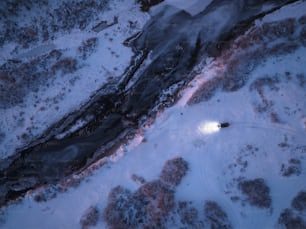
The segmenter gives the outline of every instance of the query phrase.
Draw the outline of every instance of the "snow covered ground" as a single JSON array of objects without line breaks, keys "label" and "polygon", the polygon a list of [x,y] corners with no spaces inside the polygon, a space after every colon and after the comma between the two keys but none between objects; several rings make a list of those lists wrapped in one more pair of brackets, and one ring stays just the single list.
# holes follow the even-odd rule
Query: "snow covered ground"
[{"label": "snow covered ground", "polygon": [[[205,67],[181,93],[181,99],[173,106],[160,113],[155,121],[144,126],[130,143],[121,146],[113,156],[104,159],[84,172],[85,176],[81,183],[69,188],[64,192],[53,191],[51,187],[30,192],[20,201],[1,210],[0,227],[8,229],[87,228],[86,224],[93,224],[92,228],[116,228],[111,220],[110,213],[117,224],[125,223],[125,228],[137,228],[133,223],[153,219],[159,220],[164,228],[208,228],[215,223],[215,228],[255,228],[299,228],[306,228],[306,198],[297,198],[298,194],[306,192],[306,102],[306,49],[302,34],[305,29],[305,16],[306,2],[300,1],[259,20],[243,35],[232,42],[219,58],[207,59]],[[187,163],[188,169],[174,186],[161,176],[166,162],[179,157]],[[136,202],[139,196],[154,202],[151,210],[147,208],[146,202]],[[158,201],[166,195],[170,196],[163,209]],[[230,122],[230,127],[220,129],[217,124],[221,122]],[[291,24],[289,19],[293,17],[293,31],[281,24],[284,19],[287,26]],[[174,178],[178,173],[175,166],[170,168]],[[159,181],[164,185],[161,192],[159,187],[153,181]],[[115,196],[114,191],[118,185],[122,187]],[[109,205],[114,202],[116,208],[110,209]],[[132,209],[126,210],[127,203]],[[146,214],[138,211],[146,209]],[[163,212],[162,216],[158,215],[158,211]],[[113,192],[113,198],[108,196]],[[174,191],[174,196],[169,195]],[[109,210],[106,215],[107,206]]]},{"label": "snow covered ground", "polygon": [[[138,5],[132,0],[106,2],[103,9],[93,11],[88,25],[82,29],[73,27],[66,29],[63,25],[58,32],[52,32],[52,28],[48,28],[49,38],[45,39],[39,37],[37,41],[23,46],[15,42],[6,43],[1,47],[0,62],[2,66],[0,70],[0,86],[1,90],[0,101],[0,158],[5,158],[13,154],[17,149],[21,149],[44,134],[49,129],[64,117],[80,109],[104,84],[116,84],[121,78],[125,70],[129,66],[133,51],[123,44],[124,40],[139,32],[150,16],[146,13],[141,12]],[[25,10],[15,18],[9,18],[17,21],[20,27],[33,26],[30,24],[41,20],[40,26],[45,25],[51,27],[55,16],[59,10],[65,15],[65,11],[60,10],[64,2],[51,1],[50,6],[42,5],[41,11],[37,7]],[[55,23],[64,23],[66,19],[69,25],[74,20],[68,21],[70,15]],[[106,93],[114,88],[111,87],[99,93]],[[51,13],[53,16],[46,19],[45,14]],[[53,76],[48,76],[51,68]],[[5,19],[0,21],[5,24]],[[13,60],[19,61],[14,64]],[[88,4],[95,2],[91,0]],[[29,75],[33,75],[32,79]]]}]

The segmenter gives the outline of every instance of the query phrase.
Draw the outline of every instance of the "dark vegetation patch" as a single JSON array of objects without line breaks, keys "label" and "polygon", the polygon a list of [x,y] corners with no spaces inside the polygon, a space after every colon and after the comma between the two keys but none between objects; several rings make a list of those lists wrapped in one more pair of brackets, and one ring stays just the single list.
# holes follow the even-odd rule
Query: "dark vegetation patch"
[{"label": "dark vegetation patch", "polygon": [[[270,116],[271,120],[277,121],[278,119],[277,114],[272,111],[273,101],[268,99],[265,95],[265,92],[264,94],[266,88],[271,91],[278,91],[279,89],[278,85],[280,81],[277,75],[276,76],[270,77],[267,76],[259,78],[255,80],[250,84],[249,89],[251,91],[257,91],[258,94],[260,98],[260,103],[255,105],[255,110],[260,113],[266,112],[270,112]],[[273,113],[275,114],[273,116],[272,112]]]},{"label": "dark vegetation patch", "polygon": [[247,201],[252,205],[261,208],[267,208],[271,207],[271,202],[272,202],[270,194],[270,190],[263,179],[261,178],[256,178],[258,179],[248,180],[244,180],[239,182],[238,187],[242,192],[243,194],[247,196]]},{"label": "dark vegetation patch", "polygon": [[179,217],[180,221],[180,223],[186,227],[187,228],[202,228],[203,226],[203,222],[200,221],[199,216],[198,210],[194,207],[192,206],[192,202],[183,201],[179,201],[177,204],[177,213]]},{"label": "dark vegetation patch", "polygon": [[299,38],[302,44],[306,47],[306,26],[305,26],[301,29],[300,33]]},{"label": "dark vegetation patch", "polygon": [[83,229],[87,229],[96,225],[98,221],[99,217],[99,211],[97,207],[93,206],[91,206],[85,211],[80,220],[81,228]]},{"label": "dark vegetation patch", "polygon": [[306,229],[306,223],[303,218],[303,217],[300,216],[295,214],[291,209],[286,209],[281,212],[281,213],[278,220],[278,223],[283,226],[287,229]]},{"label": "dark vegetation patch", "polygon": [[287,229],[306,229],[305,212],[306,214],[306,193],[303,189],[294,197],[291,203],[291,208],[287,208],[283,210],[280,214],[278,221],[278,223]]},{"label": "dark vegetation patch", "polygon": [[149,11],[151,7],[160,3],[164,1],[165,0],[136,0],[138,4],[139,3],[141,7],[141,10],[145,12]]},{"label": "dark vegetation patch", "polygon": [[204,211],[206,216],[210,223],[210,228],[213,229],[231,229],[232,227],[227,215],[221,207],[214,201],[207,201],[204,206]]},{"label": "dark vegetation patch", "polygon": [[[110,191],[107,205],[103,212],[103,218],[107,223],[110,229],[129,228],[138,229],[148,228],[152,229],[159,228],[159,229],[174,228],[188,229],[193,228],[229,229],[232,228],[227,215],[221,207],[214,201],[207,201],[204,206],[204,211],[201,215],[196,207],[194,207],[192,202],[175,200],[175,188],[180,182],[185,175],[188,168],[187,162],[181,158],[175,158],[165,163],[160,179],[148,182],[144,182],[134,193],[121,186],[117,186]],[[168,179],[171,174],[177,179]],[[211,227],[206,227],[206,222]]]},{"label": "dark vegetation patch", "polygon": [[158,181],[148,182],[143,185],[134,193],[120,186],[118,186],[111,190],[108,199],[108,203],[103,213],[103,217],[110,228],[162,228],[166,221],[169,213],[174,207],[174,191],[167,185],[157,180]]},{"label": "dark vegetation patch", "polygon": [[41,86],[48,86],[52,81],[55,77],[54,76],[55,73],[65,74],[74,72],[78,69],[78,65],[77,60],[71,57],[63,57],[61,51],[57,50],[53,50],[47,54],[37,57],[28,61],[14,60],[10,60],[4,64],[0,66],[0,108],[5,108],[13,106],[22,102],[27,94],[31,92],[37,92]]},{"label": "dark vegetation patch", "polygon": [[78,51],[84,61],[87,57],[88,57],[94,52],[98,45],[98,38],[96,37],[92,37],[94,38],[90,38],[85,41],[83,41],[81,45],[78,49]]},{"label": "dark vegetation patch", "polygon": [[301,161],[298,159],[293,158],[289,159],[287,164],[282,164],[281,167],[281,174],[284,176],[288,177],[294,175],[299,176],[301,173],[302,168]]},{"label": "dark vegetation patch", "polygon": [[[3,18],[3,26],[0,30],[0,47],[9,42],[14,42],[18,43],[24,47],[27,47],[31,44],[33,44],[39,40],[44,41],[51,39],[57,33],[63,31],[69,32],[73,29],[85,29],[90,23],[98,17],[98,13],[104,10],[108,3],[108,0],[99,1],[95,0],[82,1],[80,0],[71,0],[63,2],[55,8],[52,8],[48,1],[39,1],[35,0],[25,1],[20,1],[17,0],[13,1],[2,1],[0,4],[1,8],[0,13],[0,17]],[[18,22],[22,19],[23,13],[29,13],[34,8],[39,9],[42,13],[32,17],[30,22],[26,25],[22,25]]]},{"label": "dark vegetation patch", "polygon": [[288,18],[290,19],[285,19],[280,21],[274,22],[270,22],[264,23],[261,27],[263,36],[269,39],[269,41],[277,39],[281,37],[288,37],[292,36],[296,28],[296,22],[294,18]]},{"label": "dark vegetation patch", "polygon": [[[213,79],[211,82],[205,82],[202,87],[198,90],[190,100],[189,103],[195,103],[209,100],[219,88],[227,92],[236,91],[243,87],[248,82],[250,74],[254,68],[266,58],[272,55],[277,56],[293,52],[300,46],[296,38],[297,23],[295,19],[291,18],[279,21],[263,23],[263,25],[251,28],[247,34],[235,40],[227,42],[229,47],[220,54],[219,58],[226,61],[226,70]],[[306,44],[306,29],[302,28],[299,36],[301,43]],[[267,98],[264,102],[263,107],[259,106],[257,110],[261,111],[265,110],[271,105]],[[241,50],[243,54],[239,56],[235,55],[238,51],[233,54],[232,49]],[[275,120],[276,123],[278,119],[274,114],[271,115],[271,120]],[[278,42],[274,42],[281,38],[284,40]],[[276,44],[269,45],[272,41]],[[256,46],[256,50],[252,49]]]},{"label": "dark vegetation patch", "polygon": [[77,68],[77,60],[71,57],[67,57],[59,60],[52,65],[51,69],[53,73],[60,72],[62,73],[62,75],[70,73],[75,72]]},{"label": "dark vegetation patch", "polygon": [[304,15],[300,17],[298,21],[300,24],[305,25],[306,23],[306,15]]},{"label": "dark vegetation patch", "polygon": [[302,211],[306,212],[306,191],[300,191],[297,195],[292,201],[292,207],[296,210],[301,212]]},{"label": "dark vegetation patch", "polygon": [[[120,186],[113,188],[110,193],[108,199],[108,203],[103,213],[103,217],[111,229],[112,228],[163,228],[169,217],[169,213],[175,208],[174,192],[175,194],[174,186],[178,185],[183,177],[186,173],[188,168],[187,162],[181,158],[176,158],[166,162],[160,177],[164,179],[147,182],[143,180],[143,184],[134,193]],[[169,174],[173,174],[176,179],[169,179]]]},{"label": "dark vegetation patch", "polygon": [[168,184],[176,186],[179,185],[182,179],[186,174],[188,170],[188,164],[183,158],[179,157],[171,160],[168,160],[165,164],[162,170],[160,177],[161,180]]},{"label": "dark vegetation patch", "polygon": [[220,86],[220,82],[222,79],[216,77],[206,82],[202,85],[200,87],[192,96],[192,97],[188,102],[188,104],[192,104],[201,102],[202,101],[207,101],[211,99],[214,95]]}]

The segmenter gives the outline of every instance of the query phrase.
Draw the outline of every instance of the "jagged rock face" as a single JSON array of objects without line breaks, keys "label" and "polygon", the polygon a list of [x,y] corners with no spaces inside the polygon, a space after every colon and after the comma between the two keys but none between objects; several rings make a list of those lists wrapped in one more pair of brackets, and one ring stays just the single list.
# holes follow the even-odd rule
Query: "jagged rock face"
[{"label": "jagged rock face", "polygon": [[[108,154],[109,147],[97,153],[97,149],[103,146],[113,146],[138,127],[143,117],[153,114],[152,109],[170,101],[160,99],[163,93],[173,85],[178,85],[176,92],[191,79],[193,70],[200,60],[208,55],[207,49],[214,43],[231,37],[235,27],[235,37],[239,34],[236,27],[243,21],[252,22],[261,12],[261,5],[263,1],[231,1],[219,0],[213,2],[202,12],[194,16],[167,6],[154,16],[144,27],[140,36],[130,43],[137,57],[140,51],[150,55],[151,60],[150,64],[139,63],[129,76],[127,71],[123,77],[127,79],[110,93],[89,101],[85,110],[81,110],[75,117],[95,116],[92,120],[83,128],[70,137],[59,140],[53,139],[55,132],[42,140],[32,139],[30,146],[24,146],[25,150],[6,160],[0,162],[0,178],[1,184],[0,205],[23,194],[29,190],[46,183],[56,183],[65,177],[86,167],[96,160]],[[83,43],[79,49],[79,57],[77,61],[74,57],[62,57],[61,52],[57,50],[31,62],[24,63],[17,61],[9,61],[0,67],[1,82],[6,79],[8,85],[25,85],[22,76],[16,84],[17,78],[27,73],[32,76],[33,84],[20,87],[17,94],[10,98],[10,91],[3,88],[8,95],[0,98],[3,102],[0,107],[5,106],[4,101],[9,98],[9,102],[20,102],[28,90],[36,90],[36,83],[46,84],[41,75],[58,74],[63,76],[77,71],[80,66],[79,61],[87,57],[96,44],[96,39],[92,38]],[[96,6],[102,10],[103,6],[94,1],[87,3],[80,1],[80,4],[73,2],[68,2],[65,7],[76,4],[75,8],[84,16],[84,20],[80,21],[76,18],[71,19],[71,24],[51,24],[47,31],[58,34],[62,31],[69,31],[73,28],[85,29],[89,24],[91,8]],[[23,33],[10,39],[19,43],[22,47],[37,42],[37,39],[46,39],[43,28],[35,30],[28,28],[23,28]],[[216,21],[212,14],[219,10],[222,14],[223,9],[227,9],[229,13],[223,21]],[[61,18],[66,17],[59,10],[52,12],[55,17]],[[21,6],[16,2],[6,6],[12,9],[25,6]],[[43,65],[39,71],[31,68],[37,63]],[[127,86],[135,76],[137,71],[138,76],[132,86]],[[9,42],[2,37],[1,45]],[[4,34],[14,34],[11,30]]]}]

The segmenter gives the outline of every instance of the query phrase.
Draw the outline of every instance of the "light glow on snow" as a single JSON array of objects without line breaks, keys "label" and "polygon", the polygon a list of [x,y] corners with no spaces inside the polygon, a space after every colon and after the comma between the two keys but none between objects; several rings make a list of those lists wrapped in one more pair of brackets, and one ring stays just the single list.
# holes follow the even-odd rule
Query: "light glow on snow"
[{"label": "light glow on snow", "polygon": [[198,131],[199,130],[201,134],[212,134],[218,132],[220,129],[220,124],[218,122],[212,121],[204,121],[206,122],[202,122],[198,127]]}]

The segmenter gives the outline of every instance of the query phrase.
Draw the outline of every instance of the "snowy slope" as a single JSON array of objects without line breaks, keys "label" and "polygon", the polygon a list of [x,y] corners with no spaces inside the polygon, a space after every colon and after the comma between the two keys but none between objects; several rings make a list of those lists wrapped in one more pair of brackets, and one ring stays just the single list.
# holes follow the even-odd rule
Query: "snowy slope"
[{"label": "snowy slope", "polygon": [[[89,8],[92,15],[85,28],[65,27],[65,19],[68,24],[74,22],[69,15],[61,21],[54,22],[59,24],[63,23],[62,27],[56,31],[52,31],[53,21],[59,10],[65,15],[61,8],[65,2],[58,3],[54,1],[49,5],[42,5],[40,10],[35,7],[30,10],[23,10],[21,14],[9,19],[17,21],[19,27],[31,26],[38,21],[44,19],[38,26],[46,25],[50,27],[47,31],[50,37],[44,39],[39,37],[34,41],[22,46],[6,37],[8,43],[4,43],[1,48],[0,61],[1,66],[0,73],[0,84],[1,88],[0,103],[0,158],[5,158],[11,155],[18,149],[22,148],[41,136],[55,124],[68,115],[79,109],[105,84],[111,85],[100,93],[109,93],[120,80],[125,70],[129,66],[131,58],[134,54],[131,49],[123,45],[124,40],[139,32],[150,16],[146,13],[141,12],[138,5],[132,0],[125,1],[105,1],[104,9]],[[46,18],[44,14],[49,14],[54,16]],[[87,12],[85,8],[83,5],[83,11]],[[0,21],[5,24],[5,19]],[[76,4],[75,8],[81,7]],[[87,4],[95,3],[91,1]]]},{"label": "snowy slope", "polygon": [[[166,161],[177,157],[182,158],[187,162],[189,169],[178,184],[170,189],[175,191],[174,204],[167,213],[167,218],[162,218],[165,228],[209,228],[215,217],[203,212],[206,201],[215,201],[228,217],[217,214],[219,222],[230,228],[252,228],[256,229],[285,228],[278,225],[279,220],[287,223],[287,228],[295,228],[289,225],[290,219],[306,223],[305,208],[294,207],[293,201],[301,190],[306,192],[305,180],[306,176],[306,102],[306,50],[301,31],[306,28],[302,18],[306,3],[300,1],[265,17],[243,35],[232,42],[219,58],[206,60],[206,64],[199,75],[181,92],[181,99],[173,106],[160,113],[155,121],[144,126],[130,143],[120,147],[114,156],[104,159],[80,175],[82,181],[62,192],[51,188],[38,190],[27,194],[22,200],[3,209],[0,218],[1,228],[12,229],[23,228],[27,229],[50,228],[81,228],[80,220],[85,224],[81,219],[88,208],[94,206],[89,223],[97,224],[91,228],[106,228],[110,220],[102,217],[110,200],[108,196],[112,189],[119,185],[135,193],[150,182],[158,179]],[[280,32],[277,38],[273,37],[273,29],[289,18],[294,18],[294,30],[290,32]],[[180,213],[179,206],[182,201],[191,201],[185,215]],[[285,219],[280,217],[285,208],[290,208],[294,215]],[[230,127],[222,129],[215,125],[220,122],[230,122]],[[212,128],[207,128],[206,123],[212,123]],[[184,216],[193,220],[183,221]],[[305,206],[306,199],[299,201]],[[136,228],[127,224],[125,228]],[[263,24],[275,21],[276,24]]]}]

